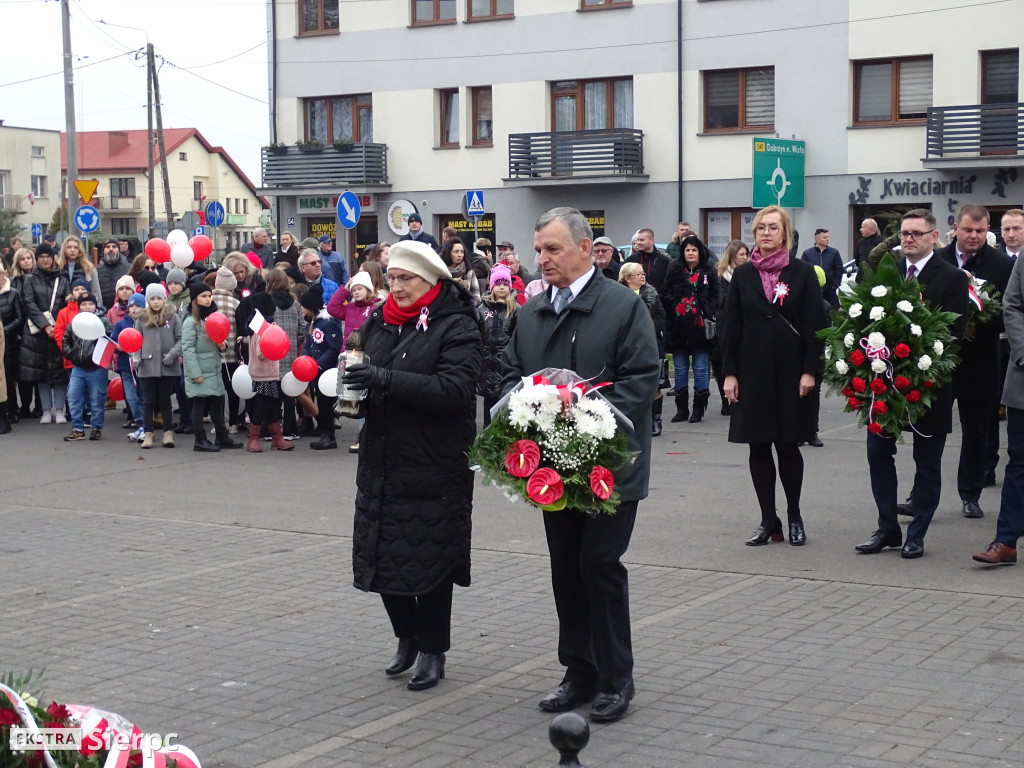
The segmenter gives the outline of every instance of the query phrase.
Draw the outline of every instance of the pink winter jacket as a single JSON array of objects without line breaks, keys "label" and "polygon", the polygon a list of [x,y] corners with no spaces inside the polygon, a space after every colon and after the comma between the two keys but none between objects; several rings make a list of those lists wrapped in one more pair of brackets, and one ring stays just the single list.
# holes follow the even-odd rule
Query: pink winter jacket
[{"label": "pink winter jacket", "polygon": [[249,372],[253,381],[276,381],[280,379],[279,362],[266,359],[260,352],[260,342],[258,336],[254,335],[250,337],[249,364]]},{"label": "pink winter jacket", "polygon": [[375,296],[365,301],[359,302],[352,300],[348,291],[344,286],[340,286],[330,299],[326,306],[328,314],[335,319],[343,322],[343,341],[347,341],[351,333],[360,328],[375,308],[383,301]]}]

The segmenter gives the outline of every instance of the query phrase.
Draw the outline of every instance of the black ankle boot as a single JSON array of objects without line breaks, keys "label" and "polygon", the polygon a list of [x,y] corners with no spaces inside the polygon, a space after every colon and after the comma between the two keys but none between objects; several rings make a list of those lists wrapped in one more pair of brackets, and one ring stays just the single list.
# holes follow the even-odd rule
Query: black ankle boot
[{"label": "black ankle boot", "polygon": [[444,679],[445,654],[436,654],[420,653],[413,677],[406,686],[410,690],[417,691],[435,687],[440,679]]},{"label": "black ankle boot", "polygon": [[227,432],[226,430],[221,434],[217,434],[214,444],[220,448],[229,449],[239,449],[243,447],[241,443],[234,441]]},{"label": "black ankle boot", "polygon": [[398,648],[395,655],[385,671],[388,676],[394,676],[406,671],[417,661],[418,649],[415,640],[410,638],[406,639],[399,638]]},{"label": "black ankle boot", "polygon": [[675,403],[677,411],[670,421],[673,423],[685,422],[689,417],[689,404],[688,389],[685,388],[676,392],[675,399]]},{"label": "black ankle boot", "polygon": [[694,397],[693,411],[689,419],[689,423],[699,423],[703,418],[709,399],[709,390],[705,389],[706,390],[696,391]]},{"label": "black ankle boot", "polygon": [[661,435],[663,430],[662,417],[662,413],[664,398],[659,396],[652,404],[652,436],[656,437]]},{"label": "black ankle boot", "polygon": [[193,451],[196,452],[220,452],[221,448],[210,441],[205,433],[196,435]]}]

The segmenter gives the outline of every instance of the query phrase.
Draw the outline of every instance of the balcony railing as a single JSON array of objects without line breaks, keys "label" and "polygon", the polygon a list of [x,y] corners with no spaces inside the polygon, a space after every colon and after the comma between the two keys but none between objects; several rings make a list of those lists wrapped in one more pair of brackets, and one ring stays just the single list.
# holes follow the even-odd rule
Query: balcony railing
[{"label": "balcony railing", "polygon": [[24,211],[24,196],[20,195],[0,195],[0,210],[5,211]]},{"label": "balcony railing", "polygon": [[378,143],[358,142],[341,149],[328,144],[317,151],[301,151],[295,146],[276,148],[264,147],[262,151],[262,173],[264,187],[283,187],[332,184],[369,185],[387,184],[387,145]]},{"label": "balcony railing", "polygon": [[612,174],[630,176],[643,175],[643,131],[634,129],[603,129],[599,130],[567,131],[513,134],[509,136],[509,179],[573,177]]},{"label": "balcony railing", "polygon": [[119,196],[115,197],[110,197],[92,198],[96,207],[102,210],[141,210],[141,199],[138,197]]},{"label": "balcony railing", "polygon": [[1024,103],[1004,103],[996,104],[930,107],[927,114],[927,158],[949,158],[978,157],[992,155],[1015,155],[1024,150]]}]

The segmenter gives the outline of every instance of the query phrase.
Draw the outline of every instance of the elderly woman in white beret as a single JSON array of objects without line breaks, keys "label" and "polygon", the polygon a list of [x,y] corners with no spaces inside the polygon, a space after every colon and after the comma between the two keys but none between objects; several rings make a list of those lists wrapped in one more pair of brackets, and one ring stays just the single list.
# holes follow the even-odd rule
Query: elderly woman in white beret
[{"label": "elderly woman in white beret", "polygon": [[476,433],[475,386],[481,362],[481,336],[472,297],[462,285],[452,280],[448,268],[428,244],[403,240],[390,248],[387,278],[391,291],[386,301],[374,310],[361,329],[367,363],[348,367],[344,381],[347,387],[367,390],[365,422],[360,435],[353,546],[354,586],[380,594],[398,640],[397,652],[385,671],[388,676],[398,675],[417,665],[407,687],[411,690],[431,689],[444,677],[445,653],[449,649],[453,585],[470,585],[470,548],[473,475],[465,455]]}]

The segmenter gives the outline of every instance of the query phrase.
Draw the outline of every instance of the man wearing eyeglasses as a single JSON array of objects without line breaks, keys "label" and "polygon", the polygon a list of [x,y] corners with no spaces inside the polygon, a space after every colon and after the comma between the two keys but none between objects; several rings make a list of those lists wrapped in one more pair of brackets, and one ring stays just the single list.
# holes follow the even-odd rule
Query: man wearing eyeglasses
[{"label": "man wearing eyeglasses", "polygon": [[[915,481],[910,500],[912,519],[904,542],[898,518],[897,503],[896,440],[890,436],[867,432],[867,453],[872,492],[878,511],[878,528],[869,539],[855,548],[861,554],[876,554],[886,548],[902,547],[901,557],[915,560],[923,555],[923,540],[940,499],[941,481],[941,461],[947,434],[952,431],[952,387],[948,384],[934,390],[932,404],[926,414],[918,420],[913,431],[913,454],[915,465]],[[923,288],[922,297],[935,309],[959,313],[951,331],[958,339],[962,336],[967,305],[967,277],[933,251],[938,237],[935,217],[926,209],[914,209],[903,215],[900,234],[902,259],[899,265],[906,278],[918,280]]]},{"label": "man wearing eyeglasses", "polygon": [[[972,324],[965,329],[964,340],[960,354],[961,362],[953,374],[953,395],[957,402],[962,433],[961,449],[957,483],[965,517],[974,519],[983,517],[980,498],[987,474],[991,470],[993,484],[995,469],[989,454],[998,450],[998,411],[1000,392],[1000,353],[999,338],[1004,328],[1001,315],[984,324]],[[960,208],[955,219],[955,240],[939,252],[939,256],[952,265],[965,270],[985,281],[1004,297],[1014,262],[987,244],[986,239],[989,228],[989,212],[982,206],[969,204]]]},{"label": "man wearing eyeglasses", "polygon": [[322,286],[324,302],[326,304],[338,289],[338,284],[323,275],[321,258],[316,250],[309,248],[302,250],[298,259],[298,267],[307,283],[312,288],[318,285]]}]

